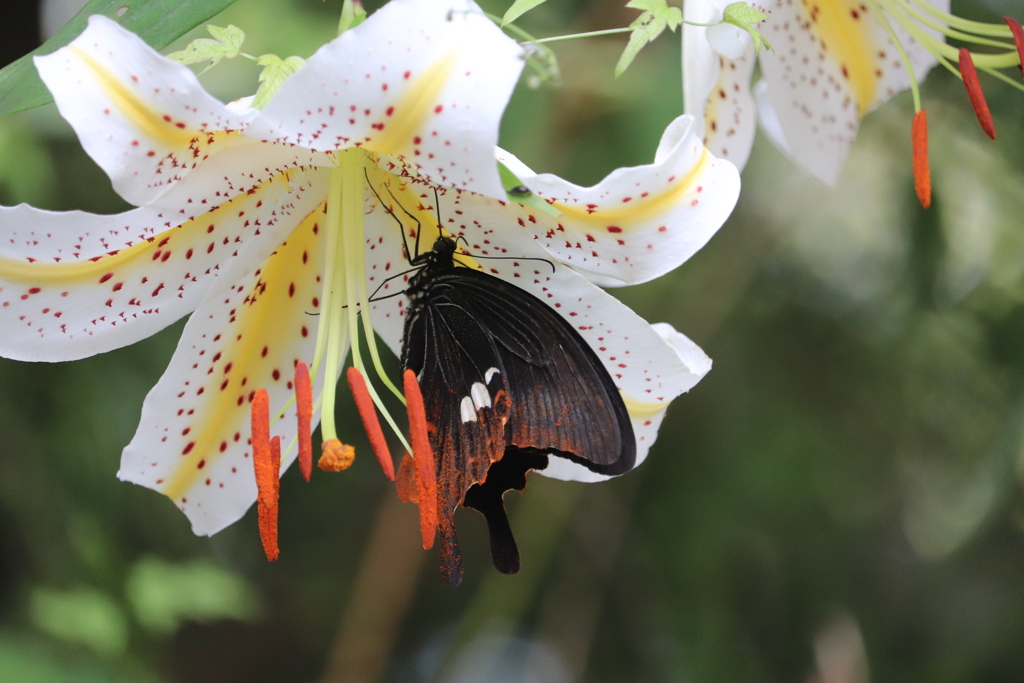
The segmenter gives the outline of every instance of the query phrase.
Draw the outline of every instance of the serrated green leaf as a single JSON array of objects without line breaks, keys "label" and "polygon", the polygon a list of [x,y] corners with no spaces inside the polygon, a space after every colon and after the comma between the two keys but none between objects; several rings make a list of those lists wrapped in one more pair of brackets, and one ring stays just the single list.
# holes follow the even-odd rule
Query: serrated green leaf
[{"label": "serrated green leaf", "polygon": [[207,25],[207,29],[213,38],[236,52],[240,52],[246,36],[245,32],[239,27],[232,25],[225,27],[220,27],[213,25]]},{"label": "serrated green leaf", "polygon": [[506,12],[502,18],[501,26],[504,26],[514,21],[528,11],[544,3],[547,0],[516,0]]},{"label": "serrated green leaf", "polygon": [[200,63],[207,60],[211,61],[210,67],[216,64],[224,58],[230,58],[238,56],[238,51],[231,48],[215,40],[202,38],[191,41],[183,50],[171,53],[165,56],[181,64],[189,65]]},{"label": "serrated green leaf", "polygon": [[297,56],[293,56],[283,59],[276,55],[270,54],[260,56],[257,63],[265,67],[259,76],[260,85],[252,102],[252,108],[260,109],[267,104],[285,81],[289,77],[305,64],[305,60]]},{"label": "serrated green leaf", "polygon": [[208,70],[225,58],[234,58],[241,54],[241,48],[245,38],[245,33],[239,28],[232,25],[225,28],[209,25],[207,29],[215,39],[200,38],[193,40],[182,50],[165,55],[170,59],[186,65],[210,61],[204,72]]},{"label": "serrated green leaf", "polygon": [[768,18],[769,15],[756,9],[743,1],[730,4],[723,11],[723,17],[724,21],[743,27],[758,23]]},{"label": "serrated green leaf", "polygon": [[155,49],[161,49],[232,4],[236,0],[91,0],[44,45],[0,70],[0,117],[52,102],[52,97],[40,79],[32,61],[32,56],[52,53],[70,42],[84,30],[88,15],[99,14],[109,17],[137,34]]},{"label": "serrated green leaf", "polygon": [[731,24],[745,31],[751,36],[755,49],[755,53],[759,53],[762,46],[772,49],[771,45],[755,27],[755,25],[769,18],[769,15],[756,9],[745,2],[733,2],[723,10],[723,22]]},{"label": "serrated green leaf", "polygon": [[668,7],[665,0],[630,0],[626,7],[644,10],[640,17],[630,24],[632,31],[630,38],[616,66],[615,73],[616,77],[620,76],[630,65],[642,48],[657,38],[667,27],[674,31],[682,23],[682,13],[678,8]]}]

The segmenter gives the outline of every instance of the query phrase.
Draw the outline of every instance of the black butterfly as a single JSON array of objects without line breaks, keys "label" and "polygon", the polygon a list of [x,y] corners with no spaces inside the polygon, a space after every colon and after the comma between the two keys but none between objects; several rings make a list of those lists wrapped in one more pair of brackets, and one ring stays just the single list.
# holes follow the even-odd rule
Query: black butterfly
[{"label": "black butterfly", "polygon": [[637,446],[627,410],[614,382],[595,352],[567,321],[537,297],[497,277],[459,264],[454,239],[441,235],[430,251],[413,257],[410,264],[418,268],[405,291],[411,303],[405,320],[402,365],[417,375],[424,400],[437,473],[439,526],[441,533],[441,570],[449,586],[457,585],[463,576],[453,517],[458,504],[479,510],[486,518],[490,534],[492,560],[499,572],[515,573],[521,564],[502,499],[505,490],[525,488],[527,471],[547,468],[549,455],[566,458],[600,474],[617,475],[634,468]]}]

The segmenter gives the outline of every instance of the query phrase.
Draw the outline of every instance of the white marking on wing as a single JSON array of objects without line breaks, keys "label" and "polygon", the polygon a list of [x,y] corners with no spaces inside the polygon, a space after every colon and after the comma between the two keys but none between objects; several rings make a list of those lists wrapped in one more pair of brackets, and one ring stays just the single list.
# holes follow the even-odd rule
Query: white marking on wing
[{"label": "white marking on wing", "polygon": [[473,400],[468,396],[463,398],[460,405],[461,418],[463,423],[474,422],[477,420],[476,411]]},{"label": "white marking on wing", "polygon": [[488,390],[484,384],[477,382],[472,385],[470,395],[477,410],[487,407],[492,407],[491,399]]}]

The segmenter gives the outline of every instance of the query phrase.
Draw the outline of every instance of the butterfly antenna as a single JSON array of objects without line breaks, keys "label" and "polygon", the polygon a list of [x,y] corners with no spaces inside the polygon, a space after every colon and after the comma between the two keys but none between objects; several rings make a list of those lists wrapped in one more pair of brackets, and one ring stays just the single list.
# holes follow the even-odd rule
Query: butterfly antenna
[{"label": "butterfly antenna", "polygon": [[[396,220],[398,224],[407,259],[411,262],[413,257],[408,247],[404,225],[391,208],[387,207],[381,197],[368,177],[368,173],[364,167],[364,176],[371,191],[375,196],[383,209]],[[418,255],[418,242],[419,230],[417,230],[417,242],[416,246]],[[394,198],[393,192],[391,195]],[[390,194],[390,187],[388,189]]]}]

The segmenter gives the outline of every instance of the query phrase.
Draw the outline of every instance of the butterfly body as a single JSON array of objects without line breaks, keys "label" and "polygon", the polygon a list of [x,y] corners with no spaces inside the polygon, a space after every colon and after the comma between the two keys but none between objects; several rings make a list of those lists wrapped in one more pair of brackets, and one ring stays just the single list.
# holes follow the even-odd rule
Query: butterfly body
[{"label": "butterfly body", "polygon": [[488,520],[493,561],[498,569],[509,574],[519,569],[519,558],[501,499],[505,489],[523,489],[528,470],[546,468],[549,456],[567,458],[601,474],[614,475],[628,471],[635,465],[636,443],[628,413],[610,375],[589,345],[565,319],[534,295],[493,275],[457,264],[455,240],[441,236],[431,250],[416,257],[411,264],[420,268],[410,279],[406,293],[411,301],[405,323],[402,366],[416,373],[424,399],[438,482],[438,513],[442,544],[442,570],[450,584],[457,584],[462,574],[453,521],[454,509],[460,504],[480,510]]}]

